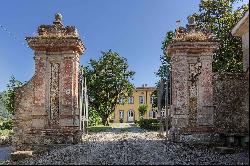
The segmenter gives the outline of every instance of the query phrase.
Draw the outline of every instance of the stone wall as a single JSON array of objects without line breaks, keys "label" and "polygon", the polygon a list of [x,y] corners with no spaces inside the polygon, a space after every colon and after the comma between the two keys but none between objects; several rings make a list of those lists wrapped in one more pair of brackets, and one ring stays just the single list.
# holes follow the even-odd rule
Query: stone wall
[{"label": "stone wall", "polygon": [[247,89],[246,98],[245,98],[247,105],[246,103],[246,108],[249,112],[249,31],[247,31],[242,37],[242,41],[243,57],[243,71],[246,72],[247,80],[248,80],[247,83]]},{"label": "stone wall", "polygon": [[249,11],[247,11],[243,17],[241,19],[234,27],[231,32],[233,36],[236,36],[241,37],[242,41],[243,60],[243,71],[246,72],[248,82],[247,83],[247,90],[248,88],[245,99],[247,104],[246,105],[246,110],[250,111],[249,110],[249,75]]},{"label": "stone wall", "polygon": [[34,85],[34,81],[36,76],[34,74],[34,77],[27,83],[21,87],[15,89],[14,93],[15,99],[14,97],[15,103],[14,101],[15,114],[13,118],[13,123],[14,121],[13,127],[14,135],[12,141],[12,143],[15,147],[15,149],[21,149],[23,144],[27,144],[29,140],[28,135],[30,129],[32,124],[32,109],[34,101],[34,91],[33,93]]},{"label": "stone wall", "polygon": [[246,32],[246,33],[242,35],[242,42],[243,58],[243,70],[245,71],[249,70],[249,32]]},{"label": "stone wall", "polygon": [[225,73],[221,74],[217,73],[214,73],[213,78],[214,100],[215,112],[214,116],[214,120],[217,132],[227,134],[233,134],[233,133],[237,134],[248,133],[249,129],[248,125],[249,121],[249,113],[246,109],[246,102],[245,98],[247,81],[246,74],[244,73]]}]

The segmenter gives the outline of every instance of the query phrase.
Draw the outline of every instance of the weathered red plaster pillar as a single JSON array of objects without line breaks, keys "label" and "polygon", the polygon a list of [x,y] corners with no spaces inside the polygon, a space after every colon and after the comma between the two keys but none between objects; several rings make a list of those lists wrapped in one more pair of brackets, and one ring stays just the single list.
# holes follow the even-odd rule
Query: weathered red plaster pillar
[{"label": "weathered red plaster pillar", "polygon": [[171,133],[174,140],[186,141],[183,135],[192,134],[200,134],[212,131],[214,126],[213,118],[214,110],[213,104],[212,67],[212,59],[213,51],[217,48],[217,44],[213,40],[212,34],[206,32],[196,31],[195,22],[191,16],[189,19],[189,25],[185,28],[181,27],[177,30],[172,43],[167,46],[167,54],[171,57],[172,73],[172,104],[171,108],[172,124]]},{"label": "weathered red plaster pillar", "polygon": [[62,16],[56,13],[53,25],[42,25],[38,27],[38,35],[33,37],[27,37],[26,39],[30,48],[34,50],[35,68],[35,73],[31,80],[21,87],[15,90],[15,104],[14,129],[13,144],[16,150],[28,148],[32,145],[36,145],[64,143],[72,143],[80,141],[81,132],[79,129],[79,117],[78,94],[78,77],[79,61],[80,55],[84,53],[85,48],[83,43],[80,39],[76,29],[74,26],[63,26],[62,21]]}]

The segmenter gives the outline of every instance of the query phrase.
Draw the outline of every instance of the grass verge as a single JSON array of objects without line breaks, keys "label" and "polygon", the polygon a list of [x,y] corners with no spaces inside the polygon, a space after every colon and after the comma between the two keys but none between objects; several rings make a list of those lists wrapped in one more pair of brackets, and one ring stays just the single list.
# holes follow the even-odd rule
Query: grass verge
[{"label": "grass verge", "polygon": [[0,136],[9,136],[13,134],[13,130],[3,129],[5,130],[0,130]]},{"label": "grass verge", "polygon": [[99,125],[97,126],[93,126],[87,127],[87,131],[90,132],[103,132],[109,130],[107,129],[112,129],[112,127],[110,126]]}]

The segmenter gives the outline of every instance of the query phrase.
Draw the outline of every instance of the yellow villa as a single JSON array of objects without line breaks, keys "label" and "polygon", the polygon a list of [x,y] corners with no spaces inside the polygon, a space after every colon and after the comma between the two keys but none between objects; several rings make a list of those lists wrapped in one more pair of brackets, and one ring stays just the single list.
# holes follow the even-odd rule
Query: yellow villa
[{"label": "yellow villa", "polygon": [[157,89],[154,87],[148,87],[145,85],[141,86],[143,87],[138,87],[134,89],[133,94],[133,95],[126,100],[122,99],[120,99],[119,103],[121,104],[116,105],[115,111],[113,117],[112,116],[113,120],[114,123],[118,123],[122,122],[127,123],[134,122],[135,120],[139,120],[139,113],[138,109],[140,105],[144,104],[148,106],[148,107],[146,114],[145,112],[144,119],[156,119],[157,117],[157,109],[153,108],[152,106],[153,102],[153,98],[152,93]]}]

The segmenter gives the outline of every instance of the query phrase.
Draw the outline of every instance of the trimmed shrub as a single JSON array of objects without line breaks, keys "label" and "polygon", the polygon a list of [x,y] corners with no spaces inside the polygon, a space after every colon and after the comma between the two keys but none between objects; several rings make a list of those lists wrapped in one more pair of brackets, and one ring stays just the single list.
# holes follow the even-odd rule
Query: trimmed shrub
[{"label": "trimmed shrub", "polygon": [[139,106],[138,110],[140,115],[140,119],[144,119],[144,116],[147,111],[148,106],[144,104],[143,104]]},{"label": "trimmed shrub", "polygon": [[99,115],[96,110],[90,107],[89,108],[89,126],[95,126],[101,124],[101,120],[102,120],[100,116]]},{"label": "trimmed shrub", "polygon": [[159,122],[157,119],[141,119],[137,122],[140,127],[148,130],[159,130],[160,127]]},{"label": "trimmed shrub", "polygon": [[13,124],[13,123],[12,119],[8,119],[10,120],[3,121],[2,125],[0,127],[1,130],[7,130],[5,129],[9,130],[12,130]]}]

